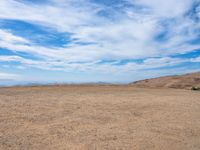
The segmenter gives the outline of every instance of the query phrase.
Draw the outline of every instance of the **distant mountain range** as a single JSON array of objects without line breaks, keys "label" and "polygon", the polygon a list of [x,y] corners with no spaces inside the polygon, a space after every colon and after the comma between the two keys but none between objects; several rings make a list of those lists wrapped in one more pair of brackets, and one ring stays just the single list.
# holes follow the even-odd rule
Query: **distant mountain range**
[{"label": "distant mountain range", "polygon": [[142,80],[131,83],[131,85],[133,85],[139,87],[162,88],[168,88],[185,89],[191,89],[195,87],[200,88],[200,72],[195,72],[197,73],[193,73],[182,75],[170,76],[155,78]]},{"label": "distant mountain range", "polygon": [[[133,82],[128,85],[139,87],[156,88],[168,88],[185,89],[189,89],[196,88],[200,89],[200,72],[195,72],[197,73],[191,73],[183,75],[168,76],[155,78],[147,79]],[[126,84],[115,83],[97,82],[79,83],[56,83],[58,82],[53,83],[49,83],[33,82],[19,82],[12,80],[0,80],[0,87],[3,86],[54,86],[77,85],[124,85]]]}]

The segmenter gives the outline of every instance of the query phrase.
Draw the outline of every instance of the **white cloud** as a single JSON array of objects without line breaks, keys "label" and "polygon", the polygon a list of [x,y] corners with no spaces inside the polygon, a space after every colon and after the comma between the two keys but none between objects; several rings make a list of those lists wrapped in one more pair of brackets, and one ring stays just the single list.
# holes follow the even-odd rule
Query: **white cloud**
[{"label": "white cloud", "polygon": [[189,10],[194,1],[192,0],[159,0],[128,0],[134,4],[140,5],[144,7],[147,7],[152,14],[158,17],[168,17],[170,18],[175,17],[179,17],[183,15]]},{"label": "white cloud", "polygon": [[0,72],[0,80],[14,80],[19,79],[20,76],[16,74],[13,74]]},{"label": "white cloud", "polygon": [[34,4],[30,5],[30,3],[23,3],[19,1],[13,0],[1,0],[0,5],[0,18],[5,19],[12,19],[21,20],[33,23],[40,24],[47,26],[53,27],[59,30],[66,31],[73,30],[78,26],[81,24],[83,25],[89,22],[93,23],[92,22],[92,18],[95,12],[97,12],[95,10],[89,7],[83,7],[85,6],[79,7],[72,7],[73,1],[51,1],[54,3],[50,3],[45,5],[38,5]]},{"label": "white cloud", "polygon": [[195,58],[191,59],[192,62],[200,62],[200,57]]},{"label": "white cloud", "polygon": [[[170,0],[166,1],[154,0],[142,0],[138,1],[132,0],[128,0],[134,5],[139,5],[145,8],[143,12],[130,8],[124,8],[125,14],[116,13],[118,18],[114,20],[97,15],[97,12],[101,10],[106,10],[101,5],[93,4],[85,0],[78,1],[68,0],[51,0],[51,3],[44,4],[22,3],[22,1],[8,0],[0,0],[0,19],[11,19],[24,21],[44,26],[55,30],[55,32],[69,32],[73,33],[72,38],[76,38],[79,42],[94,43],[90,45],[81,45],[73,42],[65,47],[48,48],[44,46],[37,45],[30,41],[22,37],[14,35],[11,31],[0,29],[0,47],[19,52],[25,52],[38,57],[42,59],[38,61],[27,59],[18,56],[0,57],[0,61],[16,61],[21,63],[26,66],[30,66],[43,69],[56,70],[71,70],[76,69],[83,70],[106,71],[112,71],[117,72],[117,70],[128,71],[173,65],[183,62],[187,60],[173,59],[168,56],[172,54],[189,52],[195,49],[200,48],[200,44],[194,45],[188,44],[187,41],[193,40],[198,36],[195,31],[200,28],[198,24],[191,19],[185,16],[185,14],[190,8],[194,0]],[[126,65],[116,66],[110,64],[98,65],[95,63],[100,60],[119,59],[135,59],[137,58],[142,58],[146,59],[143,64],[131,63],[127,63]],[[166,40],[162,42],[154,38],[162,32],[166,32]],[[166,28],[161,22],[169,21]],[[157,59],[153,59],[150,57],[164,57]],[[72,62],[85,62],[83,63],[70,63]]]},{"label": "white cloud", "polygon": [[11,43],[16,44],[23,43],[27,44],[25,43],[29,43],[29,41],[23,38],[18,36],[14,36],[11,32],[5,30],[1,30],[0,28],[0,41],[8,42]]},{"label": "white cloud", "polygon": [[185,62],[189,62],[192,60],[188,59],[172,58],[168,57],[158,58],[153,58],[145,59],[143,63],[129,62],[125,64],[121,65],[116,65],[116,64],[121,62],[117,61],[110,63],[103,64],[99,64],[98,61],[89,62],[81,63],[76,63],[78,62],[71,63],[63,61],[57,61],[37,60],[33,60],[27,59],[17,56],[9,56],[3,55],[5,56],[0,56],[0,62],[17,62],[21,63],[24,67],[31,67],[48,70],[56,70],[71,71],[75,70],[84,71],[96,72],[113,73],[122,74],[126,72],[126,73],[132,71],[139,71],[145,69],[150,69],[163,67],[167,67],[180,64]]}]

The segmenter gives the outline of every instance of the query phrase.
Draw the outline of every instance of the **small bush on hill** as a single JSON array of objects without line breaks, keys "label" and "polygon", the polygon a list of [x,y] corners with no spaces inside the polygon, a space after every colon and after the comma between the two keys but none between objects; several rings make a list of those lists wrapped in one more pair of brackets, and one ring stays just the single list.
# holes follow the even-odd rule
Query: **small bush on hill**
[{"label": "small bush on hill", "polygon": [[196,90],[200,91],[200,87],[199,87],[194,86],[190,89],[193,90],[198,91]]}]

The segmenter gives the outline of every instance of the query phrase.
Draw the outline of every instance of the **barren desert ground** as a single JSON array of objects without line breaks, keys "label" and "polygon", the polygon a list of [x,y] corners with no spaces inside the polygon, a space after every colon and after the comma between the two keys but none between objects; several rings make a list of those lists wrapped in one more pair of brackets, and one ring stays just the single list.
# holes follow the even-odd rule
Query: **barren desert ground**
[{"label": "barren desert ground", "polygon": [[0,149],[4,150],[93,150],[200,150],[200,92],[196,91],[171,89],[157,89],[137,88],[132,86],[88,85],[58,86],[34,87],[22,87],[0,88]]}]

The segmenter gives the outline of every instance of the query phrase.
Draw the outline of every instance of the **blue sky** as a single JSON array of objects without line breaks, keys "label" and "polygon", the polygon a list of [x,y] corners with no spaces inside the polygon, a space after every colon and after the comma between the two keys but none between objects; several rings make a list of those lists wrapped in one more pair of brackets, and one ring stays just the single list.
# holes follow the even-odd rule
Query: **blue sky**
[{"label": "blue sky", "polygon": [[0,79],[1,83],[28,83],[34,82],[43,83],[66,82],[70,83],[89,82],[114,82],[125,83],[146,78],[200,71],[200,0],[102,0],[0,0]]}]

